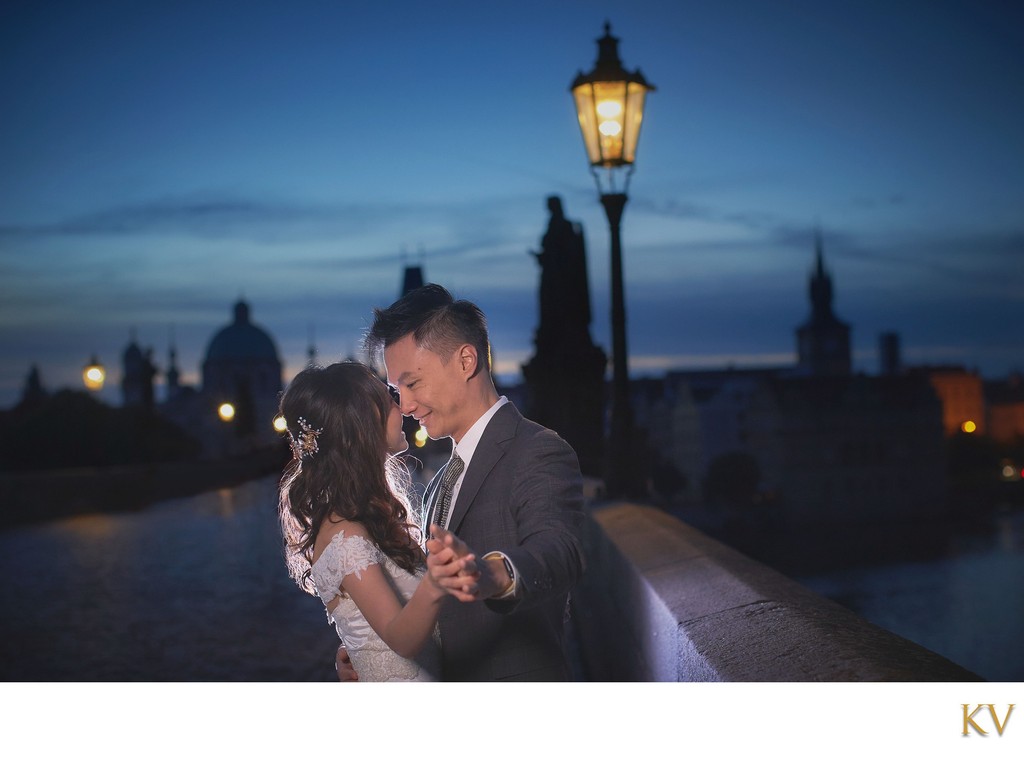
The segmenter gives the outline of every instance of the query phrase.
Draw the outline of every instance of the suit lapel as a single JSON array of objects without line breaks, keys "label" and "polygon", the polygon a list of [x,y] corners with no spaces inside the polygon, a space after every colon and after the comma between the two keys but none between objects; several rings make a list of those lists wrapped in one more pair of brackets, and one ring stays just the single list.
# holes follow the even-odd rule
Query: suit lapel
[{"label": "suit lapel", "polygon": [[512,403],[507,403],[497,411],[488,424],[473,455],[465,475],[449,521],[449,530],[457,533],[462,521],[486,478],[503,455],[508,444],[513,439],[521,416]]}]

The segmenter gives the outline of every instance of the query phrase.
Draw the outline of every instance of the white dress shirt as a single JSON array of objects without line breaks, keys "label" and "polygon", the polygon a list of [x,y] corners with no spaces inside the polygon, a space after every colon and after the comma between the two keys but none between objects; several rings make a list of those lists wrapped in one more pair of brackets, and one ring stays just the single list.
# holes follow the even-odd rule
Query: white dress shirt
[{"label": "white dress shirt", "polygon": [[[448,529],[451,517],[461,489],[462,483],[469,468],[471,460],[488,424],[497,411],[508,402],[507,397],[501,396],[470,428],[459,442],[453,446],[453,452],[458,454],[464,463],[464,469],[453,486],[451,504],[442,527]],[[498,551],[493,551],[481,557],[486,560],[489,556],[498,555],[505,559],[506,565],[512,567],[512,584],[509,590],[498,597],[505,598],[514,596],[518,586],[518,574],[505,554]]]}]

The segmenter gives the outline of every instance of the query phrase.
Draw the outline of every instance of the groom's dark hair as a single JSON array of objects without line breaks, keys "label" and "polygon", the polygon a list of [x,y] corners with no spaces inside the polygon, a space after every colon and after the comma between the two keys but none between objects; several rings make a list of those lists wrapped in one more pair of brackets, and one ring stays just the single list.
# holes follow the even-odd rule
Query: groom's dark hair
[{"label": "groom's dark hair", "polygon": [[476,347],[479,362],[490,370],[490,346],[485,315],[479,307],[467,300],[455,300],[449,291],[440,285],[431,283],[410,291],[386,309],[374,308],[374,321],[367,334],[364,343],[367,350],[373,356],[379,355],[385,348],[411,334],[417,344],[436,353],[445,364],[459,345],[467,343]]}]

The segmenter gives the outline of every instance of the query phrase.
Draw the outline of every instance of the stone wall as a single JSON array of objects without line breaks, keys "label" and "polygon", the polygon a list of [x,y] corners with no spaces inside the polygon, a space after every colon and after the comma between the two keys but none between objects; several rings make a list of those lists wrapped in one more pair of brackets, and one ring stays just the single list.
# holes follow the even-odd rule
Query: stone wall
[{"label": "stone wall", "polygon": [[591,507],[585,533],[587,572],[574,594],[573,619],[583,677],[591,681],[743,681],[747,682],[818,681],[980,681],[976,675],[925,648],[875,626],[845,608],[810,591],[776,571],[750,559],[655,508],[625,503],[606,503]]}]

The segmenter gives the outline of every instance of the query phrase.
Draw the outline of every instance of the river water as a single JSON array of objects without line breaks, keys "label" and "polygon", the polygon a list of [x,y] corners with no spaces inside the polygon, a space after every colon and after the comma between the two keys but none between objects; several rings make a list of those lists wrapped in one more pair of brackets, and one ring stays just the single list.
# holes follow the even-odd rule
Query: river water
[{"label": "river water", "polygon": [[[270,477],[233,488],[160,503],[138,512],[88,516],[0,531],[0,601],[3,644],[0,648],[0,681],[331,681],[337,639],[319,600],[300,591],[285,573],[275,512],[276,477]],[[905,562],[798,577],[803,584],[851,608],[873,622],[933,650],[992,681],[1024,681],[1024,511],[998,515],[992,532],[956,540],[941,559]]]},{"label": "river water", "polygon": [[985,531],[951,535],[944,555],[932,559],[898,562],[848,569],[798,578],[801,583],[851,609],[868,620],[944,656],[990,681],[1024,682],[1024,509],[1017,508],[996,513]]},{"label": "river water", "polygon": [[140,512],[85,516],[0,532],[0,606],[3,610],[0,678],[7,681],[306,681],[331,680],[337,637],[318,599],[299,590],[285,572],[275,511],[275,476],[231,488],[159,503]]}]

